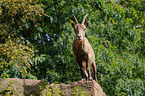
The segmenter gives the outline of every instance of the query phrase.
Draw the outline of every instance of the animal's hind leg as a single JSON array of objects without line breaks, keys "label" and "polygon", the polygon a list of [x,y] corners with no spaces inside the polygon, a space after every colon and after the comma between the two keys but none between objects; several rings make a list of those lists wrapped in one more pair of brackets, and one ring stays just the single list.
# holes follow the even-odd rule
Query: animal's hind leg
[{"label": "animal's hind leg", "polygon": [[93,76],[94,80],[97,81],[96,68],[95,60],[92,64],[92,68]]},{"label": "animal's hind leg", "polygon": [[90,62],[87,62],[87,66],[88,64],[87,68],[89,77],[89,80],[92,80],[91,73],[91,68],[90,70],[91,64]]}]

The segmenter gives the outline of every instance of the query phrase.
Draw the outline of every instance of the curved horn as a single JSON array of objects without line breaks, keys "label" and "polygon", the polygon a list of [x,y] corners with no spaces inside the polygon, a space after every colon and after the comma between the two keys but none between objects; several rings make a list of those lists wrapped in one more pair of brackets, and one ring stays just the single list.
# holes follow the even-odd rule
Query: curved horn
[{"label": "curved horn", "polygon": [[85,22],[85,20],[88,15],[89,14],[86,14],[82,22],[83,25]]},{"label": "curved horn", "polygon": [[78,24],[77,18],[72,14],[72,15],[74,18],[77,24]]}]

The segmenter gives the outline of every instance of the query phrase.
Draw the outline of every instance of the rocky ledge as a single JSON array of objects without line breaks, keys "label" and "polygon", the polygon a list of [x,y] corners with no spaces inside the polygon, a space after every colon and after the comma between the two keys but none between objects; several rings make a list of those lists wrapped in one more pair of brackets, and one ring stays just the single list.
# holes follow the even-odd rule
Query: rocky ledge
[{"label": "rocky ledge", "polygon": [[59,96],[81,96],[79,95],[83,94],[83,96],[106,96],[101,87],[97,82],[93,80],[94,81],[81,81],[73,82],[70,84],[63,84],[65,83],[58,84],[54,84],[48,85],[46,81],[40,80],[23,79],[13,78],[8,78],[6,79],[0,79],[0,96],[8,94],[14,96],[44,96],[48,95]]}]

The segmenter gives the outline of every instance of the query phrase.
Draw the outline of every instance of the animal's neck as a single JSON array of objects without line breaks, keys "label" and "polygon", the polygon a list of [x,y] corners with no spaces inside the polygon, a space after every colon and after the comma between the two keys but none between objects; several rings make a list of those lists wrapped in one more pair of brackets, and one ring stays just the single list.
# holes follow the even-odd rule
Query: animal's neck
[{"label": "animal's neck", "polygon": [[81,47],[82,50],[84,48],[85,38],[85,37],[80,41],[79,39],[79,44]]}]

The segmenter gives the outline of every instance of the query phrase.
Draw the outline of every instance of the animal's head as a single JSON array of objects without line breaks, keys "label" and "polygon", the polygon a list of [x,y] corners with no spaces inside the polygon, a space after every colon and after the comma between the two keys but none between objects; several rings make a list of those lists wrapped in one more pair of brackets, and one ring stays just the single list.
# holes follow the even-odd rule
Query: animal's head
[{"label": "animal's head", "polygon": [[79,40],[83,40],[83,39],[85,36],[85,32],[89,25],[89,21],[88,20],[84,26],[85,20],[88,14],[87,13],[83,19],[82,23],[80,25],[78,22],[76,17],[72,14],[72,15],[74,18],[76,22],[76,23],[75,25],[72,21],[71,23],[73,28],[74,28],[76,36],[78,39]]}]

